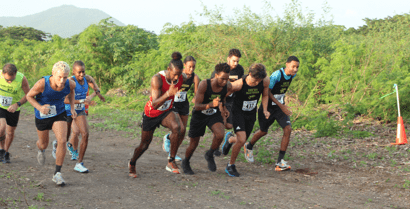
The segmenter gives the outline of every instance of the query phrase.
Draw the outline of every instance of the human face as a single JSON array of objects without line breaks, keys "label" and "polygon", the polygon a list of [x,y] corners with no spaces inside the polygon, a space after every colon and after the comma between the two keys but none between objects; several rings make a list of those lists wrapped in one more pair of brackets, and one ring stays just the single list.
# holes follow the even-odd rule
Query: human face
[{"label": "human face", "polygon": [[51,74],[53,75],[51,79],[53,79],[53,80],[55,84],[58,88],[64,88],[65,83],[68,78],[69,72],[65,72],[60,70],[56,71],[55,71]]},{"label": "human face", "polygon": [[73,75],[75,76],[78,81],[82,81],[84,79],[85,75],[85,68],[84,66],[80,66],[76,65],[73,69]]},{"label": "human face", "polygon": [[7,83],[11,83],[15,80],[16,76],[16,74],[12,75],[10,75],[7,73],[2,73],[3,76]]},{"label": "human face", "polygon": [[229,79],[229,73],[221,72],[219,72],[219,74],[217,73],[216,72],[215,77],[217,81],[217,85],[220,87],[224,87],[227,83]]},{"label": "human face", "polygon": [[227,63],[230,67],[231,70],[237,67],[239,63],[240,58],[235,56],[232,56],[227,58]]},{"label": "human face", "polygon": [[250,73],[248,77],[247,75],[246,82],[247,84],[252,87],[255,86],[256,86],[264,79],[259,79],[252,77],[252,76]]},{"label": "human face", "polygon": [[177,83],[178,79],[182,73],[182,70],[181,70],[176,67],[172,68],[171,70],[171,68],[167,68],[168,73],[168,77],[166,78],[168,81],[169,82],[175,84]]},{"label": "human face", "polygon": [[291,61],[290,63],[286,63],[285,74],[289,76],[290,75],[295,76],[298,71],[299,66],[299,62],[295,61]]},{"label": "human face", "polygon": [[194,61],[189,61],[185,63],[184,64],[184,68],[183,72],[187,75],[188,78],[190,78],[194,72],[196,64],[196,62]]}]

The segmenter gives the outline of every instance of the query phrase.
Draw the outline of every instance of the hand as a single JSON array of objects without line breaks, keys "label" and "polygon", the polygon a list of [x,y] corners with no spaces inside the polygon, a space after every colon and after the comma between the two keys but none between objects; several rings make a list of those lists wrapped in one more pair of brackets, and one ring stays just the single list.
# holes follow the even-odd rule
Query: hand
[{"label": "hand", "polygon": [[230,112],[225,108],[225,112],[224,110],[225,114],[225,118],[228,118],[230,116]]},{"label": "hand", "polygon": [[194,97],[191,102],[192,103],[196,104],[195,103],[195,97]]},{"label": "hand", "polygon": [[71,111],[71,116],[73,119],[77,117],[77,111],[76,113],[75,109],[72,108]]},{"label": "hand", "polygon": [[214,99],[211,104],[211,107],[217,107],[219,105],[220,99],[219,97],[218,97]]},{"label": "hand", "polygon": [[285,114],[289,116],[293,114],[292,113],[289,109],[291,108],[285,105],[281,105],[280,108]]},{"label": "hand", "polygon": [[8,112],[13,113],[18,109],[18,104],[16,103],[10,106],[9,107],[7,110]]},{"label": "hand", "polygon": [[90,105],[91,101],[90,97],[86,97],[85,101],[84,99],[84,104],[86,105]]},{"label": "hand", "polygon": [[50,105],[49,104],[45,104],[44,106],[43,104],[39,110],[42,114],[46,115],[49,114],[50,109]]},{"label": "hand", "polygon": [[270,115],[270,112],[266,110],[266,112],[264,109],[263,113],[264,111],[264,115],[266,119],[269,119]]},{"label": "hand", "polygon": [[178,90],[178,88],[172,83],[169,88],[167,92],[168,96],[168,97],[173,96],[175,96],[177,94]]},{"label": "hand", "polygon": [[103,96],[99,93],[99,94],[96,95],[100,98],[101,101],[105,102],[105,97]]}]

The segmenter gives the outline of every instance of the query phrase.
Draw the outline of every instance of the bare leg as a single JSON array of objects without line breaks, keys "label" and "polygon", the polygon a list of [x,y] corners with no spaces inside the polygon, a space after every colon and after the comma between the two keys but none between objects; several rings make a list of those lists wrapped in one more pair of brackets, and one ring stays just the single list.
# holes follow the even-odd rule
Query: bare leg
[{"label": "bare leg", "polygon": [[8,152],[12,142],[14,138],[15,129],[18,127],[14,127],[7,125],[6,128],[6,135],[5,144],[5,148],[4,148],[6,152]]},{"label": "bare leg", "polygon": [[79,157],[78,162],[81,163],[83,159],[84,155],[88,145],[89,132],[86,117],[85,115],[81,115],[74,119],[74,120],[76,124],[79,129],[82,136],[81,145],[80,143]]},{"label": "bare leg", "polygon": [[143,131],[142,129],[141,134],[141,141],[139,146],[135,148],[133,156],[130,161],[130,164],[135,166],[136,161],[137,161],[142,154],[147,150],[152,140],[154,131]]},{"label": "bare leg", "polygon": [[38,138],[38,142],[37,140],[36,144],[39,149],[39,150],[43,151],[44,150],[48,147],[49,141],[49,130],[47,130],[41,131],[37,130],[39,140]]},{"label": "bare leg", "polygon": [[290,140],[290,136],[292,129],[290,125],[287,126],[283,129],[284,131],[281,143],[281,147],[280,150],[282,151],[286,151]]},{"label": "bare leg", "polygon": [[[72,136],[69,141],[72,145],[74,150],[78,150],[78,146],[79,140],[80,130],[77,125],[76,123],[72,123],[71,129],[72,131]],[[88,123],[87,124],[88,126]]]},{"label": "bare leg", "polygon": [[250,142],[252,145],[255,145],[258,140],[267,134],[267,132],[264,132],[260,130],[258,130],[253,136]]},{"label": "bare leg", "polygon": [[182,122],[181,118],[178,115],[178,114],[172,111],[171,113],[170,113],[163,119],[161,124],[165,127],[169,128],[171,130],[170,139],[171,145],[170,154],[171,160],[175,158],[176,154],[181,143],[185,135],[185,127]]},{"label": "bare leg", "polygon": [[199,143],[200,137],[196,137],[194,138],[190,138],[190,143],[187,149],[186,148],[185,158],[189,161],[191,158]]},{"label": "bare leg", "polygon": [[[236,132],[236,141],[232,148],[232,152],[230,162],[231,165],[235,164],[235,162],[239,153],[244,145],[246,141],[246,132],[244,131],[238,131],[240,132]],[[233,138],[235,137],[230,137]]]},{"label": "bare leg", "polygon": [[6,124],[6,119],[4,118],[0,118],[0,149],[5,149],[6,130],[7,122]]},{"label": "bare leg", "polygon": [[213,133],[213,137],[214,137],[212,142],[211,149],[214,150],[218,149],[221,144],[223,140],[224,134],[224,127],[222,123],[215,123],[211,128],[211,129]]},{"label": "bare leg", "polygon": [[[52,129],[57,139],[58,144],[56,152],[56,165],[61,166],[63,165],[64,159],[66,152],[66,144],[67,138],[66,140],[67,134],[67,122],[65,121],[55,121],[52,127]],[[48,141],[48,136],[47,138],[47,143]]]}]

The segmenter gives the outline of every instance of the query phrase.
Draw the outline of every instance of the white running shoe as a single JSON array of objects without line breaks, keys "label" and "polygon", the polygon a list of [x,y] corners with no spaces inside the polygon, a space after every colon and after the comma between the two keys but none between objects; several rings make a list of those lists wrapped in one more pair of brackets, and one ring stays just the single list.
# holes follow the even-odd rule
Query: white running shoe
[{"label": "white running shoe", "polygon": [[253,163],[254,161],[253,150],[247,149],[247,146],[249,142],[247,142],[246,144],[245,142],[244,149],[245,157],[248,162]]},{"label": "white running shoe", "polygon": [[55,139],[52,144],[53,145],[52,154],[53,158],[56,159],[56,152],[57,146],[57,142]]},{"label": "white running shoe", "polygon": [[290,170],[291,168],[291,166],[287,164],[287,162],[286,161],[282,159],[281,162],[277,163],[275,169],[275,171],[281,171]]},{"label": "white running shoe", "polygon": [[38,150],[38,153],[37,158],[38,162],[40,165],[44,165],[45,163],[45,157],[46,159],[45,154],[45,150],[41,151],[42,150]]},{"label": "white running shoe", "polygon": [[62,179],[62,174],[59,172],[57,172],[53,177],[53,179],[52,179],[56,184],[60,186],[64,186],[65,184],[65,182],[63,178]]},{"label": "white running shoe", "polygon": [[89,172],[87,168],[85,166],[84,168],[83,162],[79,163],[76,163],[76,167],[75,165],[74,170],[79,172],[82,173],[87,173]]}]

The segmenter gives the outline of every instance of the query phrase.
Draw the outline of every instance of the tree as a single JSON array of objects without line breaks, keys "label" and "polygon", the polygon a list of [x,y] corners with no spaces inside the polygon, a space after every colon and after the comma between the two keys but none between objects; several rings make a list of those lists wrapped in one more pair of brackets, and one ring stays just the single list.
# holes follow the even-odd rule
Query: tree
[{"label": "tree", "polygon": [[0,26],[0,38],[6,38],[6,37],[17,40],[24,40],[24,39],[41,41],[45,41],[51,37],[49,33],[46,33],[40,30],[35,29],[31,27],[14,26],[10,27],[2,28],[4,27]]}]

